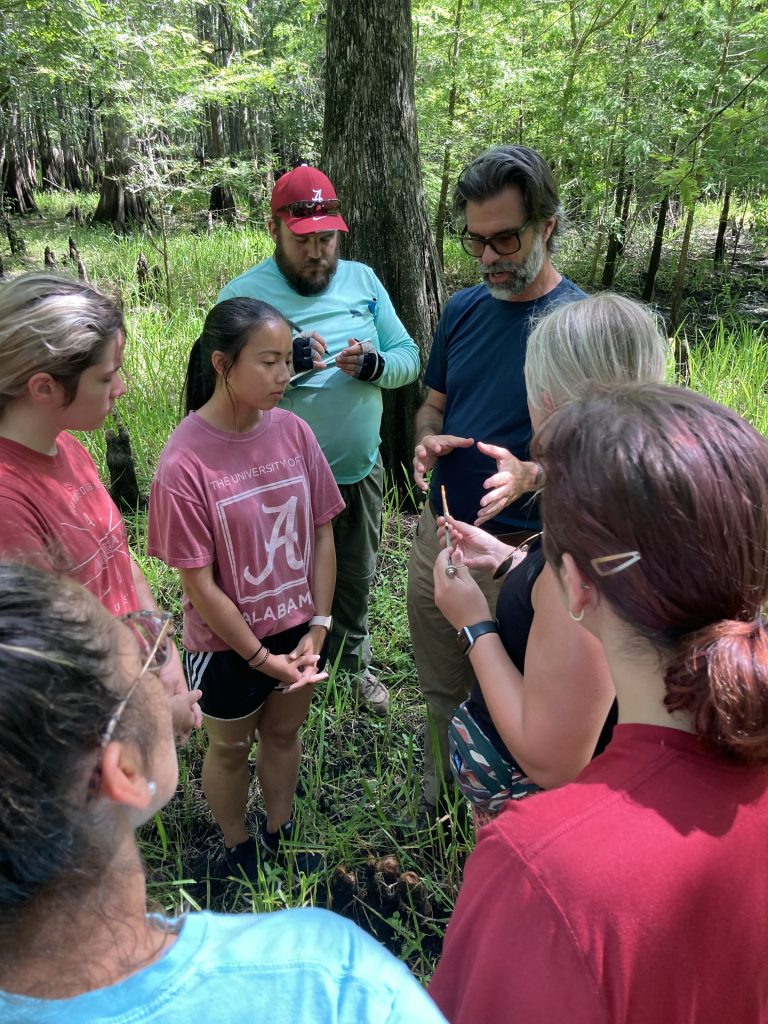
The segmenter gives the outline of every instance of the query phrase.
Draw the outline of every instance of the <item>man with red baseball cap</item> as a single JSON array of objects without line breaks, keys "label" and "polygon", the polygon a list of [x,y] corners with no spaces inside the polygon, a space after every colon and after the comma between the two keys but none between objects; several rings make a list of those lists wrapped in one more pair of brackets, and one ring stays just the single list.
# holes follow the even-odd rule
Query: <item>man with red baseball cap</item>
[{"label": "man with red baseball cap", "polygon": [[217,301],[242,296],[265,300],[278,308],[297,331],[293,347],[294,379],[281,404],[309,423],[330,465],[347,507],[333,522],[337,561],[337,580],[329,627],[331,664],[338,655],[340,668],[351,673],[362,701],[377,715],[388,713],[389,693],[370,669],[371,654],[368,627],[368,594],[375,571],[383,500],[383,469],[379,451],[383,388],[400,388],[417,378],[420,366],[418,347],[402,325],[381,282],[367,265],[338,259],[339,233],[348,231],[334,187],[326,175],[305,163],[280,177],[273,190],[268,228],[275,246],[273,255],[224,286]]}]

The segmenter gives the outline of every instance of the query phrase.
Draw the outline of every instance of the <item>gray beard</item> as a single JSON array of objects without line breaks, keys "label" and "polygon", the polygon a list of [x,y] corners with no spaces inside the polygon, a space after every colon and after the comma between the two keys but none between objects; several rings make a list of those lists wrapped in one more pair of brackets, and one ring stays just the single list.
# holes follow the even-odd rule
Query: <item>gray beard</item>
[{"label": "gray beard", "polygon": [[[494,298],[505,300],[511,299],[523,292],[531,285],[542,269],[546,255],[546,247],[541,235],[537,233],[528,255],[518,264],[502,260],[489,267],[481,264],[479,268],[485,284]],[[510,279],[502,284],[491,283],[488,279],[488,274],[504,272],[511,275]]]},{"label": "gray beard", "polygon": [[275,250],[273,256],[275,263],[292,288],[300,295],[306,297],[319,294],[326,290],[337,268],[337,258],[336,254],[327,264],[325,272],[321,275],[310,280],[301,273],[296,271],[286,257],[279,237],[275,244]]}]

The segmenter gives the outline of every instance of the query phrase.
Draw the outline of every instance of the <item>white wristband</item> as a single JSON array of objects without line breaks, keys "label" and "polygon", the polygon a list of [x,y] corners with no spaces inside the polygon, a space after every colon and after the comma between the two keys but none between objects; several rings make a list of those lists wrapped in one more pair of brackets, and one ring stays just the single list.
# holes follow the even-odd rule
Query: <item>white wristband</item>
[{"label": "white wristband", "polygon": [[310,627],[315,626],[321,626],[330,631],[332,624],[332,616],[328,615],[328,616],[315,615],[309,620],[308,624]]}]

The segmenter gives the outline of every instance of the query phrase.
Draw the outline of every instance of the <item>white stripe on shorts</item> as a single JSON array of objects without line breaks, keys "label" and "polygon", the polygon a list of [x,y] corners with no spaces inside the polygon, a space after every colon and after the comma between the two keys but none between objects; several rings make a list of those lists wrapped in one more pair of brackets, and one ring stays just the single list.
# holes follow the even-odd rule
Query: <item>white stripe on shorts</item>
[{"label": "white stripe on shorts", "polygon": [[191,652],[184,650],[184,663],[189,689],[200,689],[200,684],[212,656],[212,652]]}]

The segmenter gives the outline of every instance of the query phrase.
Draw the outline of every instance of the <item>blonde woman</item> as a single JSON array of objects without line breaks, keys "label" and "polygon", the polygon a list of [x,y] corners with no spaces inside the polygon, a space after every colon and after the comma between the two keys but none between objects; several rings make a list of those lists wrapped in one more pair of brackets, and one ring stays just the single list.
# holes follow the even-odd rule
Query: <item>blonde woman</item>
[{"label": "blonde woman", "polygon": [[[566,615],[554,574],[545,564],[540,538],[533,538],[524,550],[509,547],[477,526],[450,521],[454,574],[446,575],[441,557],[435,565],[435,603],[456,630],[459,645],[470,660],[476,679],[469,697],[454,713],[449,729],[450,767],[459,785],[474,807],[478,823],[499,810],[507,800],[523,797],[539,789],[556,787],[573,779],[606,740],[610,730],[600,737],[615,695],[601,646]],[[668,347],[648,309],[628,299],[607,293],[562,306],[540,321],[529,338],[525,368],[531,418],[535,431],[553,409],[572,400],[591,383],[652,382],[663,379]],[[479,587],[468,571],[471,567],[504,579],[493,617]]]},{"label": "blonde woman", "polygon": [[[47,273],[29,273],[2,285],[0,294],[0,556],[68,574],[89,589],[111,614],[118,616],[155,606],[148,584],[129,549],[123,519],[101,481],[91,456],[70,431],[98,430],[126,389],[121,374],[126,338],[122,313],[116,302],[85,283]],[[174,721],[181,736],[200,724],[199,691],[188,691],[176,648],[162,676],[174,696]]]}]

